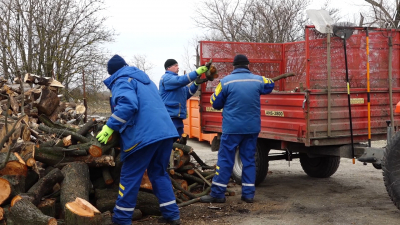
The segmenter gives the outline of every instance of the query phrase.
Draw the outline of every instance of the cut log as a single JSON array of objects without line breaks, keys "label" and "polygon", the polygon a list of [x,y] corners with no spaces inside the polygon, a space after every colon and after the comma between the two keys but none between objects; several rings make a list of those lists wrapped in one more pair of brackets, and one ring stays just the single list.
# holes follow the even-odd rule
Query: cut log
[{"label": "cut log", "polygon": [[89,194],[91,183],[90,184],[89,168],[85,163],[81,162],[73,162],[68,164],[61,170],[64,176],[64,179],[61,185],[61,192],[60,201],[62,208],[64,212],[66,203],[76,201],[74,200],[78,197],[89,201]]},{"label": "cut log", "polygon": [[28,190],[26,194],[29,195],[32,199],[32,203],[37,206],[40,202],[42,197],[52,192],[53,190],[53,186],[57,183],[63,182],[64,176],[63,174],[59,169],[55,168],[48,173],[48,174],[43,177],[34,185]]},{"label": "cut log", "polygon": [[6,200],[10,197],[11,193],[11,186],[8,180],[0,177],[0,191],[1,189],[0,196],[0,204],[1,206],[4,202]]},{"label": "cut log", "polygon": [[41,77],[37,75],[27,73],[24,77],[24,82],[29,83],[41,85],[46,85],[46,86],[50,84],[53,80],[53,78],[49,77]]},{"label": "cut log", "polygon": [[188,190],[188,184],[186,180],[180,179],[175,179],[176,183],[179,184],[182,189],[187,190]]},{"label": "cut log", "polygon": [[51,217],[56,217],[56,199],[54,198],[48,198],[50,199],[46,199],[40,202],[38,206],[37,206],[40,211],[44,214]]},{"label": "cut log", "polygon": [[[9,216],[12,221],[16,224],[25,224],[46,225],[57,225],[57,221],[55,218],[48,216],[44,214],[34,205],[29,201],[25,199],[21,198],[17,200],[12,199],[14,204],[13,204],[10,209],[10,214]],[[18,196],[14,197],[17,198]]]},{"label": "cut log", "polygon": [[95,207],[85,200],[78,198],[75,199],[77,200],[70,202],[66,203],[65,208],[65,221],[66,225],[101,225],[102,219],[100,212],[100,211],[95,208]]},{"label": "cut log", "polygon": [[102,169],[102,173],[104,181],[106,185],[111,185],[114,181],[111,175],[108,167],[103,167]]},{"label": "cut log", "polygon": [[13,198],[15,196],[25,192],[25,181],[26,177],[25,176],[17,175],[5,175],[0,178],[2,178],[8,181],[11,189],[11,192],[9,196],[9,199]]},{"label": "cut log", "polygon": [[42,89],[42,94],[39,102],[36,107],[38,108],[40,114],[42,113],[48,116],[50,116],[53,112],[58,106],[60,102],[60,100],[57,96],[57,94],[52,91],[47,87],[46,87]]},{"label": "cut log", "polygon": [[109,166],[113,166],[115,165],[114,160],[115,159],[111,156],[104,155],[100,157],[92,157],[91,155],[83,156],[64,156],[64,152],[54,151],[52,149],[47,147],[43,147],[43,148],[36,149],[35,156],[35,160],[40,161],[52,166],[56,165],[63,166],[70,162],[84,162],[89,165],[87,166],[96,167]]},{"label": "cut log", "polygon": [[148,176],[147,171],[148,170],[146,170],[143,175],[141,183],[140,188],[148,190],[153,190],[152,187],[152,185]]},{"label": "cut log", "polygon": [[21,164],[26,165],[26,163],[25,162],[17,152],[13,152],[14,155],[18,160]]},{"label": "cut log", "polygon": [[79,134],[84,136],[90,132],[90,131],[94,129],[93,128],[96,124],[97,126],[97,120],[93,118],[93,119],[90,120],[81,127],[77,132]]},{"label": "cut log", "polygon": [[33,158],[28,158],[26,161],[26,165],[29,167],[33,167],[36,163],[36,160]]},{"label": "cut log", "polygon": [[[27,166],[23,164],[20,163],[17,157],[13,154],[11,154],[6,164],[5,168],[1,169],[0,172],[0,176],[7,175],[19,175],[26,176],[27,174]],[[0,164],[1,164],[5,161],[7,153],[3,152],[4,153],[0,153]]]},{"label": "cut log", "polygon": [[66,136],[68,137],[64,137],[62,141],[63,141],[63,146],[68,146],[72,145],[72,141],[70,140],[72,139],[71,136],[71,135]]}]

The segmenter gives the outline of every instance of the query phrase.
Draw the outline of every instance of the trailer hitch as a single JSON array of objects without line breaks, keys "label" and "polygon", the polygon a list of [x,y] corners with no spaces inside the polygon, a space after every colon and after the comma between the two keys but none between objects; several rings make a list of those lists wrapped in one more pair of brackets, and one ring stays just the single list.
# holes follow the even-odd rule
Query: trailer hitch
[{"label": "trailer hitch", "polygon": [[364,151],[363,155],[361,155],[358,159],[358,161],[366,163],[371,163],[380,165],[382,161],[383,158],[384,148],[366,147],[362,148]]}]

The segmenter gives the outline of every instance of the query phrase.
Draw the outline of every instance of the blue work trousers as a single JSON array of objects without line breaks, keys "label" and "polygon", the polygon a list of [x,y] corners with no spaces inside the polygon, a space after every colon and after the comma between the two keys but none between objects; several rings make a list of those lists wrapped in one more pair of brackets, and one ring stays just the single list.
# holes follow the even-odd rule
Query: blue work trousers
[{"label": "blue work trousers", "polygon": [[170,178],[166,170],[167,169],[174,140],[172,137],[168,139],[162,140],[149,145],[130,154],[125,160],[122,167],[120,179],[119,193],[114,210],[114,214],[112,220],[115,223],[123,225],[132,223],[133,212],[136,205],[137,197],[143,175],[146,169],[149,178],[152,184],[153,192],[158,199],[160,206],[160,210],[164,218],[168,220],[175,220],[180,218],[179,209],[177,205]]},{"label": "blue work trousers", "polygon": [[239,147],[239,154],[243,165],[242,170],[242,197],[249,198],[254,198],[255,192],[255,183],[256,173],[255,156],[258,133],[253,134],[222,134],[221,139],[216,169],[216,173],[212,181],[211,191],[210,195],[215,198],[224,198],[227,185],[230,179],[235,159],[236,148]]},{"label": "blue work trousers", "polygon": [[176,128],[179,135],[179,137],[180,139],[184,131],[184,128],[183,119],[179,118],[172,118],[172,120]]}]

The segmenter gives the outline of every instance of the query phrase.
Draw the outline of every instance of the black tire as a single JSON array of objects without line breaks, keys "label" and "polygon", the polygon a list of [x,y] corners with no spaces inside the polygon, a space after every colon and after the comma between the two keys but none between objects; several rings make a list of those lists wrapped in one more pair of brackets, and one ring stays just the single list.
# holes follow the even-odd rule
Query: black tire
[{"label": "black tire", "polygon": [[308,176],[318,178],[327,178],[333,175],[337,170],[339,166],[340,162],[340,157],[338,156],[328,156],[311,158],[306,154],[300,154],[300,162],[304,172],[305,172]]},{"label": "black tire", "polygon": [[384,152],[384,156],[382,162],[382,168],[383,174],[384,184],[389,195],[392,201],[397,208],[400,209],[400,132],[397,132],[391,141],[391,144],[387,146],[386,150]]},{"label": "black tire", "polygon": [[[264,181],[267,175],[269,166],[268,155],[270,149],[265,149],[265,148],[260,139],[258,139],[255,157],[256,165],[256,177],[255,186],[257,186]],[[242,170],[243,165],[242,164],[239,154],[239,148],[237,148],[235,155],[235,161],[232,173],[232,177],[234,181],[238,184],[241,184]]]}]

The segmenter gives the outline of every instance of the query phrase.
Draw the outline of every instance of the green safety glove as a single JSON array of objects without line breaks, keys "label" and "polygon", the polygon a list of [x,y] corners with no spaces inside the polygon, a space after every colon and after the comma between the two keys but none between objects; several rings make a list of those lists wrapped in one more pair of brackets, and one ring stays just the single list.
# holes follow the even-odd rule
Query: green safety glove
[{"label": "green safety glove", "polygon": [[204,73],[208,71],[208,68],[205,66],[200,66],[200,67],[196,69],[196,72],[198,75],[199,76]]},{"label": "green safety glove", "polygon": [[112,134],[114,131],[114,130],[110,128],[106,125],[105,124],[102,128],[101,132],[99,133],[98,134],[96,137],[100,143],[108,144],[107,143],[108,139]]},{"label": "green safety glove", "polygon": [[194,83],[197,87],[198,85],[208,81],[207,77],[206,79],[205,77],[204,79],[199,76],[198,76],[194,82]]}]

